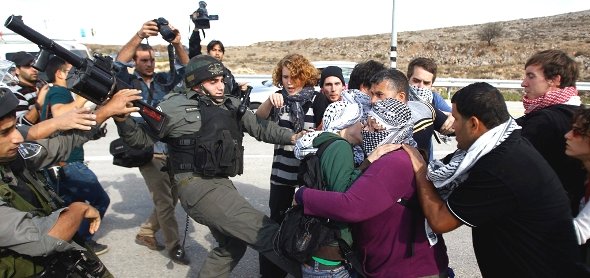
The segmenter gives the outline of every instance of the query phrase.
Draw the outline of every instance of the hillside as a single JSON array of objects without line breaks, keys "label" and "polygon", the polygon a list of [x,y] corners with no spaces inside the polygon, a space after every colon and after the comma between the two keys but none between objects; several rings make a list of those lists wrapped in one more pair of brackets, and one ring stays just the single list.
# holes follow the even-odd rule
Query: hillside
[{"label": "hillside", "polygon": [[[503,79],[522,79],[525,60],[536,51],[552,48],[564,50],[580,63],[580,81],[590,81],[590,39],[587,35],[590,24],[590,10],[547,17],[499,22],[503,28],[501,35],[490,47],[486,42],[478,40],[477,33],[483,25],[471,25],[398,33],[398,54],[397,67],[404,72],[409,61],[418,56],[430,57],[436,60],[439,66],[439,77]],[[372,59],[389,64],[390,34],[380,34],[351,37],[259,42],[248,46],[226,47],[224,63],[235,74],[269,74],[280,59],[288,53],[299,53],[311,60],[345,60],[359,62]],[[104,53],[116,52],[121,46],[110,46],[88,45],[93,51]]]}]

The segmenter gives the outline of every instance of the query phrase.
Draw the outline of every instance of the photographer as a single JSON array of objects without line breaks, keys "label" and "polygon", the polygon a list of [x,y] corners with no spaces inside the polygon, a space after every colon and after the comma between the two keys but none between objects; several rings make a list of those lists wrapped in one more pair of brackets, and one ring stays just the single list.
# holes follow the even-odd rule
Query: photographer
[{"label": "photographer", "polygon": [[[154,50],[150,45],[141,43],[143,39],[156,36],[161,32],[164,38],[172,39],[168,42],[173,46],[182,65],[186,65],[189,57],[181,43],[181,37],[178,30],[169,25],[157,25],[168,21],[162,18],[147,21],[142,27],[121,50],[118,54],[116,61],[122,63],[129,63],[132,59],[135,64],[134,74],[129,74],[126,68],[120,71],[117,77],[141,91],[142,99],[154,107],[158,106],[166,94],[179,84],[184,73],[184,67],[180,68],[174,72],[161,72],[155,73],[155,55]],[[176,185],[172,184],[169,175],[161,170],[167,163],[167,145],[162,142],[157,142],[153,148],[154,154],[152,159],[139,167],[154,204],[154,210],[148,219],[142,224],[134,242],[153,250],[161,250],[165,248],[156,241],[155,233],[161,228],[165,241],[165,245],[169,256],[174,262],[186,265],[190,263],[188,259],[184,257],[183,249],[180,245],[178,226],[175,216],[175,207],[178,201]],[[134,117],[138,121],[143,121],[140,117]]]},{"label": "photographer", "polygon": [[[189,58],[193,58],[194,56],[201,55],[201,39],[199,30],[203,30],[203,39],[205,35],[204,29],[209,29],[210,25],[209,21],[218,19],[218,15],[209,15],[206,8],[207,5],[203,0],[198,3],[200,7],[189,16],[195,25],[195,27],[189,39]],[[248,86],[248,83],[238,83],[230,70],[225,66],[224,84],[225,82],[225,94],[235,96],[239,98],[243,97]],[[218,40],[211,40],[207,46],[207,55],[211,56],[222,62],[225,52],[225,48],[222,42]]]},{"label": "photographer", "polygon": [[[100,216],[97,210],[90,205],[80,202],[75,202],[64,208],[53,192],[48,191],[43,179],[36,174],[37,170],[69,156],[71,149],[89,140],[97,131],[98,125],[114,114],[138,111],[138,107],[126,108],[127,103],[138,98],[134,90],[122,90],[93,115],[89,114],[87,118],[92,124],[91,131],[67,131],[52,138],[25,142],[23,136],[28,131],[33,132],[34,126],[29,130],[16,127],[16,111],[19,101],[10,90],[0,89],[0,177],[0,261],[0,277],[74,277],[113,277],[93,252],[84,250],[83,243],[73,241],[74,236],[83,219],[88,219],[90,223],[89,232],[94,234],[100,226]],[[62,129],[50,120],[40,124]]]}]

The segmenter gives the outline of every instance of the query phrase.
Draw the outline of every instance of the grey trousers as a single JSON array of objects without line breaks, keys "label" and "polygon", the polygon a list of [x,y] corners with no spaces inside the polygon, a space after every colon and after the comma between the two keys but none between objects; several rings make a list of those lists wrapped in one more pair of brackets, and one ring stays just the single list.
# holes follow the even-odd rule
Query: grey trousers
[{"label": "grey trousers", "polygon": [[248,245],[266,257],[278,266],[296,277],[301,277],[300,263],[279,256],[273,249],[273,237],[280,226],[254,207],[243,197],[239,193],[229,178],[204,178],[195,176],[180,181],[178,185],[179,189],[179,198],[182,206],[192,219],[199,223],[209,227],[218,244],[208,255],[199,273],[199,277],[229,277],[232,270],[238,263],[244,254]]},{"label": "grey trousers", "polygon": [[160,170],[166,163],[166,159],[165,155],[155,154],[151,162],[139,167],[140,172],[144,179],[149,191],[154,204],[154,209],[149,217],[140,227],[138,235],[154,237],[154,234],[161,229],[165,242],[166,249],[170,250],[179,244],[178,224],[175,215],[175,208],[178,201],[178,189],[171,181],[169,174]]}]

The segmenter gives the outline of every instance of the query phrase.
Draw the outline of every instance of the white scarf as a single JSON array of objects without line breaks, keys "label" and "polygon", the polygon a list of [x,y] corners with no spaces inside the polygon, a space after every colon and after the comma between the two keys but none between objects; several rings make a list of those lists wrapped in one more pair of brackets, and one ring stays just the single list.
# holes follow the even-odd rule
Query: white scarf
[{"label": "white scarf", "polygon": [[[463,150],[457,150],[448,165],[439,160],[434,160],[429,163],[427,176],[430,181],[432,181],[442,199],[446,201],[453,191],[461,183],[467,179],[470,170],[476,162],[496,147],[506,140],[506,139],[514,130],[522,128],[511,118],[507,121],[489,130],[482,135],[471,145],[467,151]],[[427,236],[431,245],[436,244],[437,240],[436,235],[431,229],[427,222],[425,222]]]}]

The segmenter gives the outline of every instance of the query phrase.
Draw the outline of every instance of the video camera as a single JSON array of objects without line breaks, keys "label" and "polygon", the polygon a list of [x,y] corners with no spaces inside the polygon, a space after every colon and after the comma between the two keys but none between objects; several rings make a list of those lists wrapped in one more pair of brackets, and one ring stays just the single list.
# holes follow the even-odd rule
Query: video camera
[{"label": "video camera", "polygon": [[217,20],[219,19],[218,15],[209,15],[207,10],[206,7],[207,5],[205,1],[200,1],[199,4],[199,8],[190,16],[192,21],[194,22],[196,30],[197,29],[210,29],[210,20]]},{"label": "video camera", "polygon": [[[39,67],[38,70],[43,71],[46,64],[49,54],[53,54],[61,58],[72,65],[76,69],[68,79],[68,86],[75,93],[87,99],[96,104],[100,105],[113,96],[119,90],[133,87],[123,81],[116,78],[115,73],[121,70],[115,66],[111,57],[95,53],[94,60],[87,58],[82,58],[61,46],[54,41],[42,35],[22,22],[22,16],[11,15],[6,21],[4,26],[34,43],[38,45],[41,50],[34,67]],[[133,102],[134,106],[141,108],[139,112],[149,126],[158,133],[164,125],[167,119],[166,115],[143,101],[138,100]]]}]

